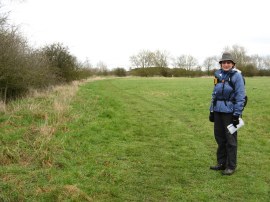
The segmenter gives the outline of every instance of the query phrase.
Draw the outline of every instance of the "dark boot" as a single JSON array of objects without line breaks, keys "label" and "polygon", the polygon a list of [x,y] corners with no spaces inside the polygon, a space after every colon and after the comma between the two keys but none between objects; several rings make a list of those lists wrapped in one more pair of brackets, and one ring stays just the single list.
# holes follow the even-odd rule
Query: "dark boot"
[{"label": "dark boot", "polygon": [[221,170],[225,170],[226,169],[225,165],[221,164],[217,164],[219,165],[211,166],[210,167],[211,170],[217,170],[215,171]]},{"label": "dark boot", "polygon": [[221,173],[224,175],[232,175],[235,171],[235,169],[232,169],[228,168],[226,169]]}]

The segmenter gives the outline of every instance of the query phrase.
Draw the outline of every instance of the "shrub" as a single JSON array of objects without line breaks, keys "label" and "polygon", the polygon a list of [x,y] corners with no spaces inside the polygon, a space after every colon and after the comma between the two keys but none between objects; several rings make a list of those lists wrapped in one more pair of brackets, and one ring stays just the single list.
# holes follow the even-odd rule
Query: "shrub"
[{"label": "shrub", "polygon": [[113,73],[113,75],[121,77],[125,77],[127,74],[126,70],[123,68],[116,68],[112,71]]},{"label": "shrub", "polygon": [[28,74],[29,70],[27,64],[27,59],[25,56],[29,51],[26,41],[18,34],[17,34],[16,30],[10,29],[5,29],[1,25],[0,36],[0,78],[0,87],[1,97],[4,102],[9,99],[13,97],[17,97],[27,92],[29,85],[29,79]]},{"label": "shrub", "polygon": [[42,52],[49,62],[52,69],[55,69],[56,76],[58,77],[59,81],[70,82],[77,79],[77,73],[78,67],[76,58],[70,54],[68,48],[63,46],[62,44],[56,43],[51,45],[45,46],[42,50]]}]

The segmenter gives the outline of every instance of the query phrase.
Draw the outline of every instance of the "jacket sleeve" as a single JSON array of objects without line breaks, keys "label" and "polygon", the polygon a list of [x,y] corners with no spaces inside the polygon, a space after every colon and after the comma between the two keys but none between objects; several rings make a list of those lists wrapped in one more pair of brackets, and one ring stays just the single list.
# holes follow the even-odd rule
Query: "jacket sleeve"
[{"label": "jacket sleeve", "polygon": [[[215,90],[215,85],[213,88],[211,100],[210,109],[209,107],[210,112],[213,112],[214,110],[214,102],[216,97]],[[217,78],[219,73],[220,73],[220,70],[217,70],[214,74],[214,78]]]},{"label": "jacket sleeve", "polygon": [[235,77],[231,80],[234,82],[235,89],[234,98],[235,99],[234,110],[233,115],[240,116],[242,113],[244,106],[246,92],[245,94],[245,85],[241,74],[239,73],[237,73],[233,76]]},{"label": "jacket sleeve", "polygon": [[210,109],[209,108],[210,112],[212,112],[214,111],[214,107],[215,93],[215,89],[213,89],[212,94],[211,102]]}]

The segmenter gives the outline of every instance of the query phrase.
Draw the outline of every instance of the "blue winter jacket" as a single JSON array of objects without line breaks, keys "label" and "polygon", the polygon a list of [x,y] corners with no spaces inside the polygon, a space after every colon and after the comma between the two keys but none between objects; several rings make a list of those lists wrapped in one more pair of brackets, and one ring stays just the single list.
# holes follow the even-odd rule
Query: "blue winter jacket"
[{"label": "blue winter jacket", "polygon": [[[233,113],[233,115],[235,115],[240,116],[242,113],[244,105],[245,99],[245,86],[244,81],[240,72],[233,68],[232,69],[228,71],[224,71],[223,69],[220,69],[215,72],[215,76],[220,82],[217,83],[213,89],[211,106],[210,107],[210,111],[220,112],[227,113]],[[231,79],[231,86],[229,81],[231,77]],[[230,78],[230,74],[232,74],[232,75]]]}]

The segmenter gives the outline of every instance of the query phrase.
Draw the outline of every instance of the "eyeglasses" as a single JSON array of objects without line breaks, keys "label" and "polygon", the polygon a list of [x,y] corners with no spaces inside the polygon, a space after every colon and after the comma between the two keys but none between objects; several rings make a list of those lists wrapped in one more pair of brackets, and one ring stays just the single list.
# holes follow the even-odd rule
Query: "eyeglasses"
[{"label": "eyeglasses", "polygon": [[230,61],[222,61],[222,64],[232,64],[232,62]]}]

